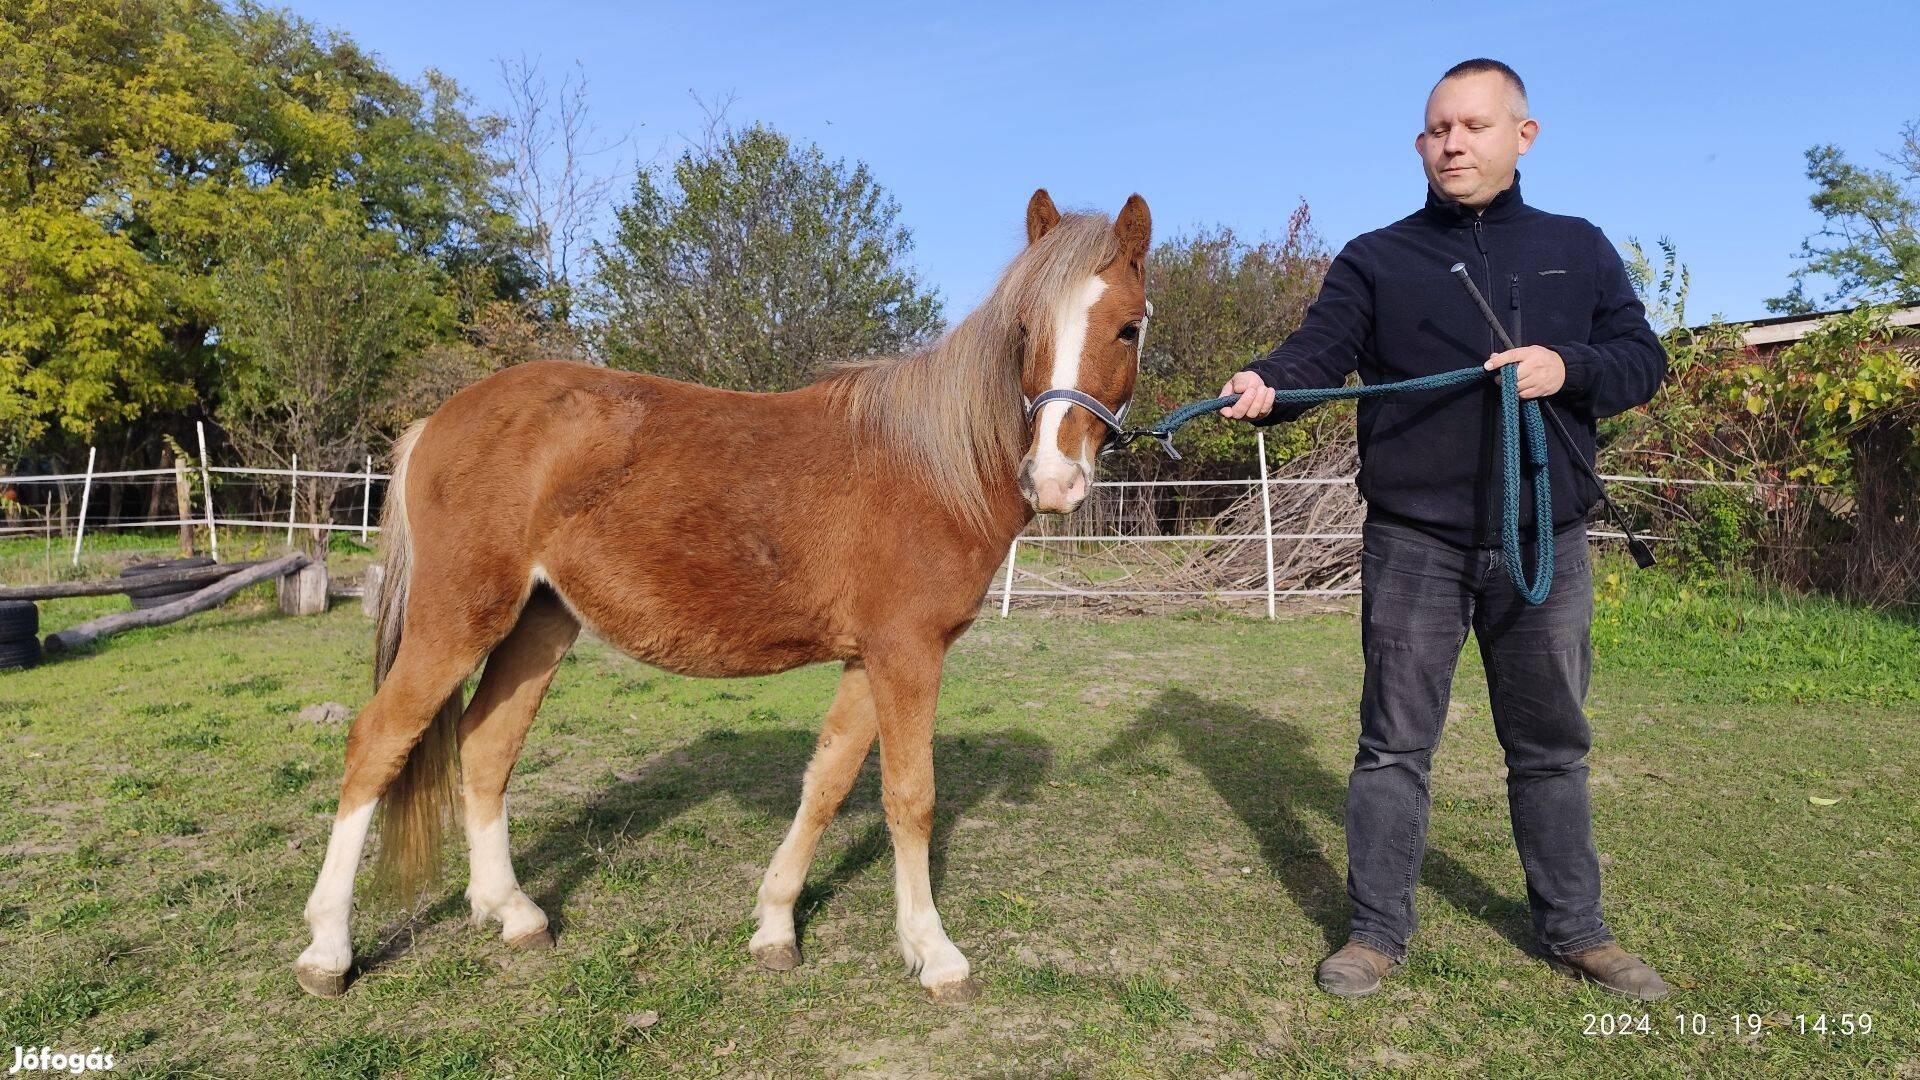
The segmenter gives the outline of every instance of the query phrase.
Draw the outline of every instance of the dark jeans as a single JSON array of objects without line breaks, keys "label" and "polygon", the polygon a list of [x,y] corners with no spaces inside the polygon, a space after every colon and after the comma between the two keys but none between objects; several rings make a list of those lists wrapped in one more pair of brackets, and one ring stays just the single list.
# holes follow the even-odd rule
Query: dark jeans
[{"label": "dark jeans", "polygon": [[1425,847],[1431,759],[1447,712],[1453,675],[1469,628],[1477,639],[1487,677],[1495,730],[1505,753],[1511,825],[1524,872],[1535,935],[1548,951],[1560,956],[1614,940],[1601,915],[1599,862],[1592,837],[1586,761],[1592,736],[1582,708],[1591,668],[1592,587],[1585,525],[1577,524],[1556,535],[1552,588],[1545,604],[1529,606],[1510,582],[1500,550],[1459,547],[1402,525],[1368,520],[1363,529],[1362,629],[1365,666],[1359,745],[1347,795],[1348,891],[1354,907],[1351,935],[1396,958],[1403,957],[1416,926],[1414,888]]}]

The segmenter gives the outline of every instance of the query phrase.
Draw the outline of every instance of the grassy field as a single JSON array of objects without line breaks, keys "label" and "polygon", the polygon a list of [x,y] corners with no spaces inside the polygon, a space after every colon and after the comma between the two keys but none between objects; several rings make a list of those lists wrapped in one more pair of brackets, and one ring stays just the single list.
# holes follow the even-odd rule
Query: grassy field
[{"label": "grassy field", "polygon": [[[1920,629],[1909,621],[1733,588],[1702,594],[1659,577],[1600,571],[1593,797],[1612,925],[1675,984],[1671,1000],[1644,1009],[1557,976],[1528,953],[1527,915],[1481,673],[1469,649],[1436,768],[1434,818],[1419,899],[1424,922],[1407,969],[1372,1000],[1343,1004],[1312,989],[1312,968],[1345,928],[1342,803],[1360,676],[1353,615],[984,618],[951,657],[938,732],[937,897],[986,994],[963,1009],[934,1006],[901,968],[893,947],[891,869],[873,761],[824,842],[801,907],[806,964],[786,975],[758,971],[746,954],[754,887],[789,818],[834,670],[719,683],[664,676],[587,641],[564,665],[512,786],[517,869],[560,933],[555,952],[519,955],[465,925],[463,854],[428,909],[412,917],[369,903],[355,922],[362,974],[343,999],[321,1002],[296,989],[290,965],[306,940],[299,913],[324,851],[346,728],[300,720],[304,705],[366,700],[369,624],[351,604],[314,619],[279,618],[263,595],[179,625],[123,635],[80,657],[0,677],[0,720],[9,760],[0,782],[0,1054],[17,1044],[114,1051],[118,1072],[153,1076],[1072,1075],[1302,1075],[1390,1069],[1528,1075],[1920,1075]],[[43,605],[49,630],[125,603],[104,598]],[[1589,1015],[1646,1013],[1647,1033],[1589,1034]],[[1871,1014],[1871,1033],[1843,1035],[1841,1014]]]}]

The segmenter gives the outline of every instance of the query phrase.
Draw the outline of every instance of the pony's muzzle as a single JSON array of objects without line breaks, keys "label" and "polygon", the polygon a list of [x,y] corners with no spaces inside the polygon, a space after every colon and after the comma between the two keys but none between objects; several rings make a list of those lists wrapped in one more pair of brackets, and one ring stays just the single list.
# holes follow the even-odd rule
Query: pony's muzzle
[{"label": "pony's muzzle", "polygon": [[1044,462],[1029,457],[1023,462],[1018,475],[1019,488],[1037,513],[1066,514],[1076,509],[1084,499],[1089,488],[1087,472],[1080,464],[1065,458]]}]

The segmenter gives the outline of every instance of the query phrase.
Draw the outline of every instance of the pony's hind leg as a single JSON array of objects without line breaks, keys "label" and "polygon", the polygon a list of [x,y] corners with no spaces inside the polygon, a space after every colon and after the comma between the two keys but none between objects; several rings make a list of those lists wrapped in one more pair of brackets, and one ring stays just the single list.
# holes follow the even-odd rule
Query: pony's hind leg
[{"label": "pony's hind leg", "polygon": [[818,839],[831,821],[860,771],[876,735],[876,720],[866,670],[856,663],[846,666],[804,778],[801,801],[790,830],[772,859],[758,894],[756,913],[758,927],[748,946],[763,967],[788,971],[801,961],[792,911],[803,886]]},{"label": "pony's hind leg", "polygon": [[377,802],[401,771],[418,742],[479,660],[480,651],[462,652],[434,649],[410,640],[401,644],[394,666],[349,730],[344,773],[336,816],[321,872],[303,913],[313,939],[295,963],[300,986],[321,997],[342,994],[351,962],[350,922],[354,879]]},{"label": "pony's hind leg", "polygon": [[577,637],[580,625],[551,592],[542,588],[533,594],[509,636],[492,651],[475,694],[460,723],[461,792],[472,874],[466,891],[474,926],[483,927],[490,918],[500,921],[505,942],[513,948],[540,948],[552,945],[546,914],[521,890],[510,859],[505,789],[524,740],[555,671]]}]

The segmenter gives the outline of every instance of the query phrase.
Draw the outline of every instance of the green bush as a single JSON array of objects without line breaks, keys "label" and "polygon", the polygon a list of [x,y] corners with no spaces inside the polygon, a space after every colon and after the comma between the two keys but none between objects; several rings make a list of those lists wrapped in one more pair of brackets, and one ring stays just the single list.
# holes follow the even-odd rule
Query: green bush
[{"label": "green bush", "polygon": [[1683,574],[1696,581],[1723,575],[1728,571],[1747,567],[1754,553],[1762,520],[1759,509],[1746,488],[1710,486],[1693,487],[1682,501],[1685,513],[1676,523],[1675,561]]}]

